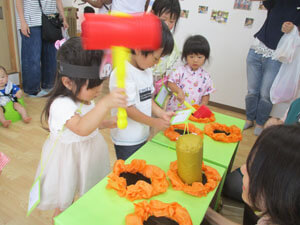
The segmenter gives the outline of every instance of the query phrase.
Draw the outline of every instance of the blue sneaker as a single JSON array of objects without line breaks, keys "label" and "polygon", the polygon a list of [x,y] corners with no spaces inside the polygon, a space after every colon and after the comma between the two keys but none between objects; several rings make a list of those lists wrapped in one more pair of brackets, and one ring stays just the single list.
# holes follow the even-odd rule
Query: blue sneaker
[{"label": "blue sneaker", "polygon": [[257,126],[255,126],[254,133],[255,136],[259,136],[262,132],[263,131],[263,127]]},{"label": "blue sneaker", "polygon": [[252,121],[250,122],[246,121],[246,122],[243,129],[244,130],[248,129],[254,126],[254,122]]},{"label": "blue sneaker", "polygon": [[44,97],[50,93],[52,89],[43,89],[35,96],[38,97]]}]

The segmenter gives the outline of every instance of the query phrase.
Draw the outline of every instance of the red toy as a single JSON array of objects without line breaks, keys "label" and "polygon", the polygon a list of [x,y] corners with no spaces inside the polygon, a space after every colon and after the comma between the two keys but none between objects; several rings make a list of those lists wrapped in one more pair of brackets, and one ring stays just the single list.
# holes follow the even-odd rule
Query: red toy
[{"label": "red toy", "polygon": [[152,14],[137,14],[126,16],[119,16],[100,14],[86,14],[85,19],[82,24],[82,39],[84,48],[89,50],[96,49],[109,49],[113,46],[122,46],[127,48],[145,50],[155,50],[159,48],[161,43],[161,23],[158,17]]},{"label": "red toy", "polygon": [[196,112],[193,113],[193,116],[197,118],[208,118],[210,117],[212,113],[211,111],[207,106],[203,105],[198,109],[197,108]]}]

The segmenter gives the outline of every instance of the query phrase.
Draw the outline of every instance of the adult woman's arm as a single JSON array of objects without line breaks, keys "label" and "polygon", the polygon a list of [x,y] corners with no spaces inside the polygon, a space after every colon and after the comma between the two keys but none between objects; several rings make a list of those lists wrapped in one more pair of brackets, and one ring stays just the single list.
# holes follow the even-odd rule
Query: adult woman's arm
[{"label": "adult woman's arm", "polygon": [[62,0],[56,0],[57,9],[58,9],[60,15],[63,20],[63,25],[66,30],[69,26],[67,22],[64,14],[64,10],[62,2]]},{"label": "adult woman's arm", "polygon": [[30,37],[30,29],[28,25],[25,20],[24,15],[24,11],[23,0],[16,0],[16,6],[19,18],[20,18],[21,28],[21,32],[24,36],[29,37]]}]

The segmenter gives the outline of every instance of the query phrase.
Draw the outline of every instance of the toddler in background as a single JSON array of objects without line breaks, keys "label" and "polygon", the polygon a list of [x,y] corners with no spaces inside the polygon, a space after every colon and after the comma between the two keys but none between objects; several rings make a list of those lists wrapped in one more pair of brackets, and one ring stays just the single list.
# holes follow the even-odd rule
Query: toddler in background
[{"label": "toddler in background", "polygon": [[97,128],[116,127],[116,119],[104,120],[107,114],[113,107],[126,107],[126,96],[122,94],[124,89],[117,89],[104,97],[96,104],[92,100],[100,93],[102,81],[99,76],[99,69],[103,55],[103,51],[87,51],[82,48],[80,37],[74,37],[65,42],[58,51],[57,58],[58,65],[55,85],[50,94],[43,112],[42,117],[48,123],[50,134],[43,147],[41,160],[36,173],[36,179],[40,177],[41,197],[40,202],[37,207],[42,210],[56,209],[53,217],[57,215],[72,204],[77,190],[81,196],[96,184],[110,172],[110,164],[108,148],[103,136],[99,132]]},{"label": "toddler in background", "polygon": [[[164,130],[170,126],[170,120],[174,113],[164,111],[152,100],[152,94],[154,90],[153,85],[153,76],[150,68],[156,64],[161,56],[167,55],[172,52],[174,43],[172,35],[167,26],[163,21],[162,24],[162,39],[160,48],[154,51],[143,51],[136,49],[132,51],[131,59],[126,65],[126,93],[128,97],[128,106],[127,110],[128,118],[128,126],[124,129],[112,129],[111,134],[112,140],[115,145],[117,159],[121,159],[125,160],[145,144],[150,134],[150,127],[154,127],[158,130]],[[116,79],[116,71],[114,70],[111,75],[109,85],[110,91],[114,90],[117,84]],[[117,110],[113,109],[110,113],[114,116],[117,115]],[[158,117],[156,118],[152,117],[152,113]]]},{"label": "toddler in background", "polygon": [[8,80],[8,75],[6,69],[2,66],[0,66],[0,122],[2,123],[3,127],[7,128],[11,124],[11,120],[6,120],[4,116],[5,110],[4,106],[9,102],[11,101],[13,102],[13,106],[16,111],[19,112],[22,118],[23,122],[28,123],[32,120],[31,119],[28,115],[25,108],[17,101],[22,97],[22,91],[19,87]]},{"label": "toddler in background", "polygon": [[168,78],[168,82],[167,85],[169,89],[177,94],[177,97],[174,95],[171,96],[167,105],[167,111],[176,111],[181,110],[185,108],[182,102],[186,101],[191,104],[205,105],[208,104],[210,94],[214,91],[213,84],[210,76],[202,67],[209,58],[210,52],[210,47],[208,42],[203,36],[199,35],[195,35],[188,38],[185,42],[183,48],[182,56],[182,60],[186,62],[186,64],[177,68]]},{"label": "toddler in background", "polygon": [[[172,53],[168,55],[161,57],[159,61],[156,65],[152,67],[152,71],[154,80],[155,87],[154,96],[158,93],[162,85],[165,84],[165,86],[167,81],[167,77],[172,70],[180,60],[180,53],[174,40],[174,47]],[[155,1],[152,7],[152,13],[159,17],[163,21],[165,22],[168,27],[170,31],[175,31],[176,26],[179,19],[181,10],[179,0],[155,0]]]}]

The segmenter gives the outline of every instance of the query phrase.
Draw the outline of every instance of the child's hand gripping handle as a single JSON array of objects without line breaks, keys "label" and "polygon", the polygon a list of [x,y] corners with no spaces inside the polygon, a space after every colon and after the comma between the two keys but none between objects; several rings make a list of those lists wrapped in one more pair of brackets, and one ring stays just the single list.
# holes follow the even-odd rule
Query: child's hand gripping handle
[{"label": "child's hand gripping handle", "polygon": [[[118,47],[114,46],[113,48],[112,46],[113,63],[116,67],[117,85],[118,88],[125,88],[126,64],[126,60],[127,62],[129,60],[130,50],[124,47]],[[118,119],[117,121],[117,125],[119,129],[125,129],[127,126],[127,113],[125,109],[123,108],[118,108],[118,112],[117,115]]]},{"label": "child's hand gripping handle", "polygon": [[[187,108],[192,109],[192,112],[195,112],[197,110],[195,108],[186,101],[183,102],[183,103]],[[173,93],[177,98],[177,93],[173,92]]]}]

